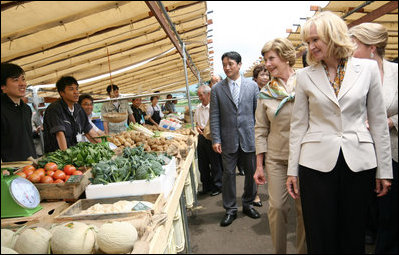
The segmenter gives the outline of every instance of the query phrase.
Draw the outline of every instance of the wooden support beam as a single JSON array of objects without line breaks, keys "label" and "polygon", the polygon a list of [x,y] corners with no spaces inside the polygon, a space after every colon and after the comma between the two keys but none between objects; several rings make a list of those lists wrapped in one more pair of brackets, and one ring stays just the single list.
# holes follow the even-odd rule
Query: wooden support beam
[{"label": "wooden support beam", "polygon": [[358,25],[365,22],[370,22],[398,8],[398,2],[396,1],[391,1],[386,4],[376,9],[364,16],[348,24],[348,28]]},{"label": "wooden support beam", "polygon": [[[168,23],[161,10],[157,4],[156,1],[145,1],[145,2],[152,13],[158,21],[162,28],[165,32],[166,34],[172,42],[175,47],[183,59],[183,51],[181,46],[180,43],[170,27]],[[196,76],[197,74],[194,69],[190,64],[188,60],[186,60],[186,62],[188,66],[194,75]]]}]

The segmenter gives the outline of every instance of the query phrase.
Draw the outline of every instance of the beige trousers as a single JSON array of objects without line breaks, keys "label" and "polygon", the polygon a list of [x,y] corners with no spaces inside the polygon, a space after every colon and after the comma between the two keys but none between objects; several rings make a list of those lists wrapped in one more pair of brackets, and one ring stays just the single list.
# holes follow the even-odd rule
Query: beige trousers
[{"label": "beige trousers", "polygon": [[[283,160],[274,158],[267,156],[265,164],[267,173],[268,186],[269,202],[268,217],[270,230],[275,253],[278,254],[282,254],[286,253],[287,241],[287,229],[288,215],[290,208],[288,199],[292,199],[289,195],[286,188],[287,172],[288,160]],[[307,253],[305,238],[305,232],[302,214],[301,202],[299,198],[295,200],[296,214],[296,247],[298,255]]]}]

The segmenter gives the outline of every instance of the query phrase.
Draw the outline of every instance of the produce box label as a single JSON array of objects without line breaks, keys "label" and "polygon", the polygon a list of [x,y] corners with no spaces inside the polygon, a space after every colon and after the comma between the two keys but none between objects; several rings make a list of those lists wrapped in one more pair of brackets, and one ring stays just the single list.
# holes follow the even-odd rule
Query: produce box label
[{"label": "produce box label", "polygon": [[138,211],[147,210],[151,210],[151,208],[141,202],[137,203],[133,208],[133,210]]},{"label": "produce box label", "polygon": [[83,178],[83,175],[71,175],[67,181],[66,183],[80,183]]}]

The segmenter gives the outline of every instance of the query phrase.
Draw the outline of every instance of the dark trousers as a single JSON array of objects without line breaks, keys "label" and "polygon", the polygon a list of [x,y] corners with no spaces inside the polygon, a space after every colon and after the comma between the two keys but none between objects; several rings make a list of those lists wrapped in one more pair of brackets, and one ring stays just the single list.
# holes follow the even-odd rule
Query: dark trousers
[{"label": "dark trousers", "polygon": [[221,155],[213,151],[212,146],[212,142],[206,139],[203,135],[199,135],[198,138],[197,153],[198,151],[198,163],[200,175],[200,179],[203,186],[203,191],[207,192],[212,191],[221,190],[222,186],[222,172]]},{"label": "dark trousers", "polygon": [[299,165],[299,175],[300,193],[306,236],[306,240],[308,253],[365,253],[365,223],[367,212],[367,208],[375,187],[375,175],[376,169],[367,170],[356,173],[351,171],[347,165],[341,151],[336,165],[331,172],[325,173]]},{"label": "dark trousers", "polygon": [[222,151],[223,168],[222,191],[223,206],[225,209],[227,214],[237,214],[236,193],[236,175],[235,171],[238,163],[240,163],[243,168],[245,175],[244,188],[244,192],[242,196],[242,204],[243,208],[248,208],[252,206],[251,204],[255,198],[256,194],[256,185],[253,176],[255,172],[256,167],[256,163],[255,152],[251,152],[247,153],[242,150],[240,146],[236,153],[226,153]]},{"label": "dark trousers", "polygon": [[379,219],[375,251],[376,254],[384,254],[388,253],[393,254],[398,254],[398,216],[399,218],[398,209],[398,162],[393,161],[393,178],[390,191],[385,196],[377,198],[377,201],[379,209]]}]

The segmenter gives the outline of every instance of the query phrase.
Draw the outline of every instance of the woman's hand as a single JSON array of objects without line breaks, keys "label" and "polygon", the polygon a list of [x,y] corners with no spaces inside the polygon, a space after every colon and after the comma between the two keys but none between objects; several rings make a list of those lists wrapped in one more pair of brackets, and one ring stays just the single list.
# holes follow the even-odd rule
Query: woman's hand
[{"label": "woman's hand", "polygon": [[387,194],[390,189],[391,185],[391,181],[386,179],[376,179],[376,187],[375,192],[377,193],[377,197],[381,197]]},{"label": "woman's hand", "polygon": [[263,169],[263,166],[261,166],[256,168],[256,171],[253,177],[257,185],[262,185],[266,183],[267,182],[265,176]]},{"label": "woman's hand", "polygon": [[286,183],[287,190],[291,197],[295,199],[299,198],[300,194],[299,193],[299,188],[296,176],[288,176]]},{"label": "woman's hand", "polygon": [[389,129],[393,128],[394,126],[393,122],[391,118],[387,118],[388,125]]}]

